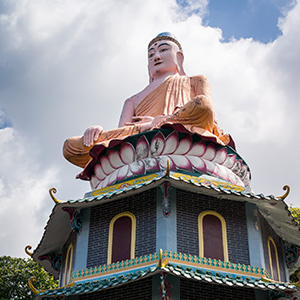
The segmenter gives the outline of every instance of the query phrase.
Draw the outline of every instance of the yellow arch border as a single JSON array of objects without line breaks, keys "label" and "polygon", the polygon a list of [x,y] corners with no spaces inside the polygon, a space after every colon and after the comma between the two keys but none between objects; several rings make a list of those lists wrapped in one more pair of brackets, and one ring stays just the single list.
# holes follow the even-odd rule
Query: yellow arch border
[{"label": "yellow arch border", "polygon": [[221,221],[222,231],[223,251],[224,261],[227,262],[229,261],[228,254],[228,246],[227,237],[226,222],[223,216],[218,213],[214,211],[208,210],[209,211],[204,211],[199,214],[198,219],[198,225],[199,245],[199,255],[200,257],[204,257],[204,249],[203,230],[203,218],[207,215],[211,215],[215,216]]},{"label": "yellow arch border", "polygon": [[[63,286],[64,286],[70,283],[71,279],[72,266],[73,262],[73,249],[74,251],[73,243],[70,243],[70,244],[67,251],[65,263],[64,277]],[[67,279],[68,277],[68,281],[67,283]]]},{"label": "yellow arch border", "polygon": [[277,247],[272,237],[270,236],[268,236],[268,251],[269,259],[271,274],[271,275],[274,280],[274,275],[272,262],[271,247],[270,243],[272,243],[274,247],[275,251],[276,267],[277,267],[278,281],[281,281],[280,276],[280,270],[279,265],[278,254]]},{"label": "yellow arch border", "polygon": [[133,213],[127,212],[122,212],[113,217],[110,223],[109,228],[108,250],[107,255],[107,264],[111,264],[112,262],[112,253],[113,233],[113,229],[115,221],[120,218],[125,216],[130,217],[132,222],[131,231],[131,242],[130,259],[133,259],[135,256],[135,251],[136,231],[136,218]]}]

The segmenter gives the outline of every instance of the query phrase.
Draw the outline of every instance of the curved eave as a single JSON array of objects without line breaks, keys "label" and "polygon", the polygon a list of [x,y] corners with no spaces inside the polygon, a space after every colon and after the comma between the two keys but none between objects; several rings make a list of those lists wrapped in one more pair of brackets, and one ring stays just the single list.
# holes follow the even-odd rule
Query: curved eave
[{"label": "curved eave", "polygon": [[256,204],[264,217],[272,227],[277,234],[285,241],[296,245],[300,245],[300,235],[299,228],[293,218],[288,211],[288,207],[284,201],[273,196],[265,196],[262,194],[247,193],[242,187],[222,182],[213,177],[210,180],[207,175],[204,181],[197,180],[197,178],[183,174],[179,177],[177,173],[171,172],[167,178],[164,173],[159,173],[137,179],[135,183],[123,188],[115,189],[111,188],[105,191],[97,191],[93,193],[88,193],[87,197],[75,200],[70,200],[56,204],[53,209],[40,242],[33,254],[33,259],[43,266],[49,273],[57,277],[59,272],[53,269],[49,261],[45,260],[40,260],[39,256],[53,252],[61,253],[63,246],[70,235],[71,229],[68,212],[63,211],[63,207],[70,207],[78,209],[86,208],[127,197],[156,187],[165,181],[169,181],[174,187],[200,194],[215,197],[220,200],[225,199]]}]

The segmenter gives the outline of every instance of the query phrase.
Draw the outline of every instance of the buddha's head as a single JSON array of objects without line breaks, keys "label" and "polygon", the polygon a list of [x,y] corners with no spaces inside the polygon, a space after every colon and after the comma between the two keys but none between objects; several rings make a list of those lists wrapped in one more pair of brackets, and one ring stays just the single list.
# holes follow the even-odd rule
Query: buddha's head
[{"label": "buddha's head", "polygon": [[180,44],[173,34],[167,32],[163,32],[150,41],[148,48],[148,62],[149,78],[151,83],[156,77],[162,76],[160,75],[165,74],[172,75],[174,74],[185,75],[183,68],[183,61],[184,57],[182,52],[182,48]]}]

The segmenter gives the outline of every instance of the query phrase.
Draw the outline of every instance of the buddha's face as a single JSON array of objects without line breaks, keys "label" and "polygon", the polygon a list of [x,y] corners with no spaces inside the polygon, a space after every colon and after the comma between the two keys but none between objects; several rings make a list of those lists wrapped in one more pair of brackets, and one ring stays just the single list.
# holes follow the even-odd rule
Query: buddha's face
[{"label": "buddha's face", "polygon": [[156,42],[151,45],[148,51],[148,63],[149,73],[152,78],[160,77],[161,75],[166,74],[170,75],[178,73],[178,57],[182,54],[179,49],[177,45],[171,41],[167,40],[163,40]]}]

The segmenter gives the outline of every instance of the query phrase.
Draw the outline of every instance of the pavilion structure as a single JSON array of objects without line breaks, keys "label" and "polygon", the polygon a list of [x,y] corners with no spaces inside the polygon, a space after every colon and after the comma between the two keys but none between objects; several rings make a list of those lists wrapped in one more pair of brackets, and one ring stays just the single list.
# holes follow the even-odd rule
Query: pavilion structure
[{"label": "pavilion structure", "polygon": [[39,245],[31,254],[32,258],[59,280],[59,289],[38,291],[34,287],[34,281],[30,280],[30,285],[37,299],[47,300],[52,299],[120,299],[124,300],[135,299],[224,299],[262,300],[267,299],[298,299],[298,283],[290,283],[289,277],[299,266],[300,232],[284,201],[288,191],[281,197],[253,193],[251,186],[251,175],[249,167],[240,155],[229,146],[223,146],[179,126],[166,125],[161,128],[134,135],[112,143],[107,147],[94,146],[91,151],[92,159],[79,176],[91,182],[91,189],[83,198],[64,201],[59,200],[54,196],[55,189],[50,189],[50,194],[55,203]]}]

